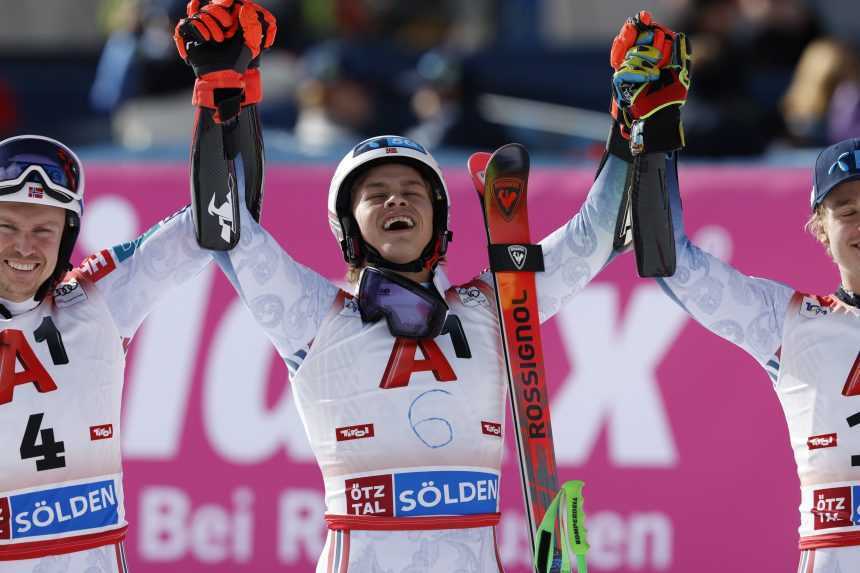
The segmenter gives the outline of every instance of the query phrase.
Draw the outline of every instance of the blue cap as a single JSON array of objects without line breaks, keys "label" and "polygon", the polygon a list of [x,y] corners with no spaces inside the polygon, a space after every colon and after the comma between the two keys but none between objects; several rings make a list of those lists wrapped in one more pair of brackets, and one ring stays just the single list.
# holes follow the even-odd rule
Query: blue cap
[{"label": "blue cap", "polygon": [[844,182],[860,179],[860,138],[851,138],[837,143],[823,150],[818,156],[815,162],[813,186],[811,198],[811,206],[813,210],[822,202],[830,191],[838,185]]}]

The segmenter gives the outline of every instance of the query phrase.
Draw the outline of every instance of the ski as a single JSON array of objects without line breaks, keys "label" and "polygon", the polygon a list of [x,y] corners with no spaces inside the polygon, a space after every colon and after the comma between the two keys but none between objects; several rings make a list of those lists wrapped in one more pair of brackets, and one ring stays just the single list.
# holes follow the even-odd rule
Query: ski
[{"label": "ski", "polygon": [[527,209],[527,181],[529,170],[529,157],[525,148],[518,144],[507,144],[493,153],[475,153],[468,160],[469,171],[482,204],[488,242],[490,269],[493,273],[496,299],[507,371],[513,421],[516,428],[516,443],[532,552],[546,556],[555,553],[554,542],[543,530],[536,540],[536,530],[559,489],[550,419],[548,391],[544,369],[534,272],[544,271],[541,247],[531,243]]}]

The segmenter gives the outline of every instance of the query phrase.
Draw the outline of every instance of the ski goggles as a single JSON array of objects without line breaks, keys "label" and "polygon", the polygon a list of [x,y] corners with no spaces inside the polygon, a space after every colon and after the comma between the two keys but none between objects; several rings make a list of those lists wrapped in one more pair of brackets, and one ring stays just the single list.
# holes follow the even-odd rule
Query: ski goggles
[{"label": "ski goggles", "polygon": [[[63,145],[51,139],[38,136],[20,136],[0,141],[0,201],[16,201],[54,205],[74,211],[80,215],[82,209],[83,193],[83,174],[80,162],[73,152]],[[20,197],[6,197],[20,193]]]},{"label": "ski goggles", "polygon": [[433,338],[441,333],[447,316],[448,306],[438,293],[391,271],[374,267],[364,267],[359,281],[358,298],[359,310],[363,321],[373,323],[385,317],[390,333],[394,336],[416,339]]}]

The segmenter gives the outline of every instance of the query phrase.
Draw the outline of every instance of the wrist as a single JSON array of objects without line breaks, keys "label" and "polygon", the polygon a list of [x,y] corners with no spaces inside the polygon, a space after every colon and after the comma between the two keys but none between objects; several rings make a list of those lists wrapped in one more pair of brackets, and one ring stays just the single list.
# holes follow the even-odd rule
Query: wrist
[{"label": "wrist", "polygon": [[203,75],[196,80],[192,100],[192,104],[199,107],[214,109],[218,108],[214,95],[215,89],[234,89],[245,90],[245,85],[243,75],[232,70],[222,70],[215,72],[211,72]]},{"label": "wrist", "polygon": [[242,106],[252,105],[257,103],[262,100],[262,84],[260,72],[258,68],[247,69],[242,77],[244,82],[244,96],[242,102]]}]

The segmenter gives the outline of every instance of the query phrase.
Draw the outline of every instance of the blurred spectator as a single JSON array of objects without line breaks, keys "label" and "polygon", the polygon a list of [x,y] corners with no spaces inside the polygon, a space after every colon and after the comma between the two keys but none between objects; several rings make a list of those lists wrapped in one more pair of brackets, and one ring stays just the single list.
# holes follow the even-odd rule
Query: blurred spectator
[{"label": "blurred spectator", "polygon": [[424,54],[419,60],[414,71],[414,86],[410,103],[419,123],[407,133],[411,138],[424,142],[431,148],[449,147],[474,149],[478,148],[493,149],[507,143],[505,130],[498,125],[488,122],[479,111],[477,88],[474,83],[475,74],[468,68],[469,62],[456,55],[438,50],[433,50]]},{"label": "blurred spectator", "polygon": [[189,83],[188,67],[176,56],[172,38],[173,26],[185,13],[185,2],[178,0],[108,0],[103,7],[102,19],[109,34],[102,52],[91,92],[91,103],[97,111],[112,112],[127,99],[142,95],[156,95],[186,89]]},{"label": "blurred spectator", "polygon": [[18,118],[17,105],[15,99],[15,95],[10,86],[0,77],[0,139],[13,135],[18,123]]},{"label": "blurred spectator", "polygon": [[796,62],[808,43],[817,36],[820,30],[815,17],[803,0],[675,0],[681,7],[676,27],[689,33],[693,50],[693,84],[684,114],[689,154],[709,156],[730,155],[753,155],[762,153],[775,138],[781,137],[785,130],[779,103],[790,82]]},{"label": "blurred spectator", "polygon": [[766,109],[750,96],[749,76],[752,72],[742,51],[733,41],[733,33],[740,24],[741,12],[735,2],[724,0],[686,0],[682,5],[678,17],[677,29],[686,32],[689,36],[693,55],[692,86],[683,114],[688,154],[703,156],[735,156],[759,154],[765,149],[773,128],[761,119],[767,115]]},{"label": "blurred spectator", "polygon": [[860,134],[860,62],[856,53],[850,46],[834,39],[826,38],[811,43],[804,52],[796,68],[791,85],[782,101],[782,109],[788,133],[793,144],[801,146],[823,146]]},{"label": "blurred spectator", "polygon": [[[303,59],[304,77],[297,89],[298,115],[294,132],[298,143],[306,151],[320,151],[333,146],[339,147],[360,138],[379,133],[405,133],[418,124],[422,130],[412,134],[426,144],[450,144],[445,135],[463,127],[462,122],[470,119],[459,102],[465,100],[457,57],[440,55],[458,52],[457,45],[463,37],[461,28],[457,26],[460,2],[423,0],[406,3],[391,0],[373,1],[336,1],[336,39],[307,49]],[[466,127],[475,138],[481,134]]]}]

